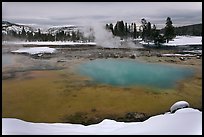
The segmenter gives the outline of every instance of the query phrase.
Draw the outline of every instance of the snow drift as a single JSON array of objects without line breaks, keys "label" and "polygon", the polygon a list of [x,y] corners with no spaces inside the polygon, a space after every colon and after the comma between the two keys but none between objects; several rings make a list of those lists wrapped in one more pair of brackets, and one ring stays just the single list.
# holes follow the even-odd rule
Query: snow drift
[{"label": "snow drift", "polygon": [[202,135],[202,112],[196,109],[190,108],[183,108],[178,110],[174,113],[169,112],[164,114],[154,116],[143,122],[117,122],[113,120],[106,119],[101,122],[102,123],[86,126],[79,124],[74,124],[66,123],[68,124],[58,123],[36,123],[28,122],[21,120],[13,118],[2,118],[2,135],[17,135],[21,134],[26,135],[57,135],[55,134],[62,135],[94,135],[92,134],[99,135],[115,135],[113,134],[124,135]]},{"label": "snow drift", "polygon": [[35,47],[31,48],[23,48],[13,51],[10,52],[15,53],[27,53],[32,55],[36,54],[45,53],[52,53],[56,52],[56,49],[55,48],[43,47]]}]

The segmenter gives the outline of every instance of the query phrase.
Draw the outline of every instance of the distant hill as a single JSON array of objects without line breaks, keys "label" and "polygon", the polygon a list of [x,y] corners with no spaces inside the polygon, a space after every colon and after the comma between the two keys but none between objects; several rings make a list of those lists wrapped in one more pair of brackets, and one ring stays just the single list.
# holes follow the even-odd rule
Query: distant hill
[{"label": "distant hill", "polygon": [[[65,40],[70,40],[74,41],[78,40],[82,40],[82,39],[86,40],[87,39],[82,37],[82,32],[83,26],[69,25],[69,24],[61,26],[53,26],[49,28],[45,29],[35,28],[31,26],[21,24],[13,23],[6,21],[2,21],[2,40],[23,40],[36,41],[36,40],[40,41],[44,41]],[[90,39],[89,37],[88,39]]]},{"label": "distant hill", "polygon": [[[188,25],[187,26],[175,27],[175,31],[176,35],[185,35],[198,36],[202,36],[202,23],[198,24]],[[160,32],[163,33],[164,33],[164,29],[161,29]]]},{"label": "distant hill", "polygon": [[178,35],[189,35],[198,36],[202,36],[202,24],[193,24],[195,25],[191,25],[179,27],[175,27],[175,33]]},{"label": "distant hill", "polygon": [[22,32],[23,26],[25,30],[27,33],[29,31],[30,32],[34,31],[34,28],[33,28],[29,26],[17,24],[6,21],[2,21],[2,34],[6,34],[13,31],[17,33],[18,34]]},{"label": "distant hill", "polygon": [[76,32],[80,29],[76,26],[74,25],[67,25],[65,26],[60,26],[48,28],[46,31],[47,33],[54,34],[55,36],[55,34],[63,31],[63,32],[67,34],[67,33],[72,32]]},{"label": "distant hill", "polygon": [[[6,34],[12,31],[16,32],[18,34],[22,32],[23,26],[26,32],[29,32],[27,31],[32,32],[37,32],[38,30],[37,28],[33,28],[30,26],[22,25],[14,23],[13,23],[6,21],[2,21],[2,34]],[[64,31],[65,33],[74,32],[72,31],[76,32],[80,29],[77,26],[73,25],[64,25],[66,26],[61,26],[53,27],[49,28],[43,32],[41,33],[47,33],[56,35],[54,34]]]}]

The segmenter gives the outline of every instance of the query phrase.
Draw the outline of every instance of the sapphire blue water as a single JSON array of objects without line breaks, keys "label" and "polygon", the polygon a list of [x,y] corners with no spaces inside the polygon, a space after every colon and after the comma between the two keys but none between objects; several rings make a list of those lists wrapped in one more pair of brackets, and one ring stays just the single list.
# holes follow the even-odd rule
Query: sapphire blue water
[{"label": "sapphire blue water", "polygon": [[91,61],[81,64],[78,70],[81,75],[83,75],[91,77],[95,82],[100,83],[108,84],[118,86],[147,86],[163,88],[169,88],[175,86],[175,85],[178,81],[186,78],[192,76],[194,72],[193,69],[192,69],[185,67],[180,67],[173,65],[168,65],[153,63],[146,63],[133,60],[129,60],[109,59],[99,59]]}]

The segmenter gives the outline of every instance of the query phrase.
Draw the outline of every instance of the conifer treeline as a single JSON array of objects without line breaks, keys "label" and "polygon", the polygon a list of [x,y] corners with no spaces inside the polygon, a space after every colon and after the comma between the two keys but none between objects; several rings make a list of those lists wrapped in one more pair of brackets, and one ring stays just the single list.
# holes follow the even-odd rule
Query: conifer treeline
[{"label": "conifer treeline", "polygon": [[170,17],[167,17],[166,21],[166,25],[164,29],[164,34],[161,33],[160,30],[157,29],[155,24],[153,24],[153,25],[144,18],[141,19],[141,25],[136,26],[136,23],[132,23],[128,24],[125,22],[125,24],[122,20],[117,22],[115,26],[111,23],[110,24],[106,24],[106,29],[110,30],[114,36],[117,36],[121,38],[122,39],[133,38],[131,39],[142,38],[143,41],[148,42],[153,42],[158,45],[158,44],[163,43],[166,41],[168,42],[168,41],[172,39],[176,36],[174,31],[174,27]]},{"label": "conifer treeline", "polygon": [[[143,41],[148,42],[153,42],[157,45],[161,44],[159,43],[169,42],[169,40],[173,39],[176,35],[175,26],[174,28],[173,23],[170,17],[167,17],[165,26],[162,30],[157,29],[155,24],[151,24],[151,22],[149,22],[144,18],[141,19],[141,25],[138,25],[134,22],[129,24],[121,20],[122,21],[117,21],[115,25],[111,23],[104,26],[108,31],[114,35],[112,36],[117,36],[121,38],[122,39],[131,39],[142,38]],[[29,31],[25,31],[24,27],[22,27],[22,31],[18,33],[12,30],[8,31],[8,33],[6,34],[2,33],[2,40],[9,40],[15,38],[28,41],[76,41],[91,42],[95,40],[93,28],[90,28],[90,35],[86,36],[85,37],[84,32],[78,30],[76,31],[68,31],[61,30],[56,33],[53,34],[49,33],[42,33],[40,29],[39,28],[37,32]]]},{"label": "conifer treeline", "polygon": [[93,38],[89,37],[84,37],[83,32],[78,31],[80,30],[74,31],[66,32],[62,30],[54,34],[48,33],[42,33],[40,29],[39,28],[37,32],[29,31],[26,32],[24,28],[24,27],[21,29],[23,30],[18,33],[16,31],[10,30],[7,34],[3,34],[2,32],[2,40],[8,40],[17,39],[29,41],[93,41]]}]

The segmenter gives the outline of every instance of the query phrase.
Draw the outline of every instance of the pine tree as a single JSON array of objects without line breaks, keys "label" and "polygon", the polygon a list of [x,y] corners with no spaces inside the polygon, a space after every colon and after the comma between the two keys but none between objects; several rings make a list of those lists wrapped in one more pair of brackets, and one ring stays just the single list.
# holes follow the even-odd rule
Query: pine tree
[{"label": "pine tree", "polygon": [[114,35],[113,26],[113,25],[114,24],[110,23],[109,27],[113,35]]},{"label": "pine tree", "polygon": [[33,39],[33,32],[29,32],[28,30],[27,35],[27,39],[28,41],[32,41]]},{"label": "pine tree", "polygon": [[111,31],[114,36],[113,24],[111,22],[109,26],[109,24],[106,24],[106,28],[107,30],[111,30]]},{"label": "pine tree", "polygon": [[35,35],[37,40],[40,41],[42,40],[41,35],[41,30],[39,28],[38,31],[36,35]]},{"label": "pine tree", "polygon": [[156,28],[156,25],[154,24],[151,31],[152,32],[151,35],[151,39],[154,40],[154,43],[156,38],[159,34],[159,33]]},{"label": "pine tree", "polygon": [[151,23],[149,21],[147,24],[146,36],[148,40],[151,40]]},{"label": "pine tree", "polygon": [[125,23],[125,36],[127,39],[128,35],[128,30],[127,23]]},{"label": "pine tree", "polygon": [[76,42],[77,37],[75,32],[73,30],[72,33],[71,40],[75,42]]},{"label": "pine tree", "polygon": [[22,28],[21,37],[25,39],[26,37],[26,32],[24,28],[25,27]]},{"label": "pine tree", "polygon": [[169,40],[173,39],[175,36],[174,30],[174,26],[171,24],[173,24],[170,17],[167,17],[166,22],[165,31],[164,35],[167,41],[168,44]]},{"label": "pine tree", "polygon": [[125,29],[123,21],[117,21],[117,22],[114,28],[114,34],[117,36],[121,37],[121,38],[125,36]]},{"label": "pine tree", "polygon": [[137,36],[136,32],[137,34],[136,27],[136,23],[134,23],[134,29],[133,34],[133,38],[136,39],[136,34]]},{"label": "pine tree", "polygon": [[109,25],[107,23],[106,25],[106,29],[109,29]]},{"label": "pine tree", "polygon": [[145,42],[146,41],[147,33],[147,23],[146,19],[142,18],[144,19],[141,19],[142,26],[141,24],[142,30],[142,38]]}]

